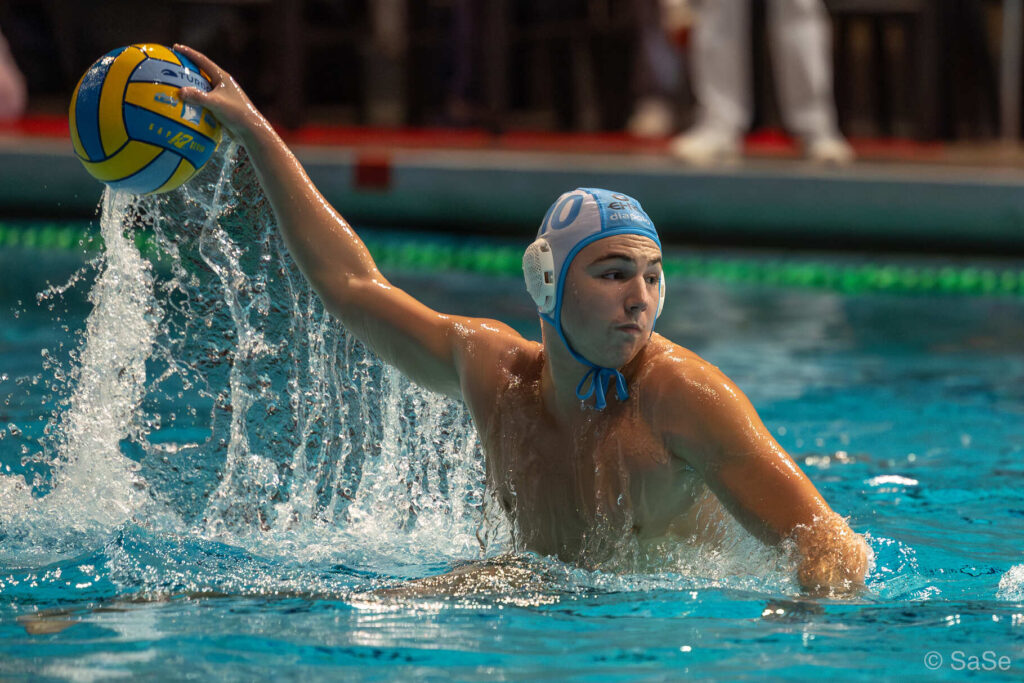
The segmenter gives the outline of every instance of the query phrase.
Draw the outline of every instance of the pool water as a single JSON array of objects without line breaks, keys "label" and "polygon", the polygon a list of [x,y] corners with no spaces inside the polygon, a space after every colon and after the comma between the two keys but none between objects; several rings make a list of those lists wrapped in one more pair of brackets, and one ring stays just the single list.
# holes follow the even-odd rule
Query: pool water
[{"label": "pool water", "polygon": [[[862,295],[673,278],[659,331],[715,363],[745,390],[774,435],[857,532],[866,533],[876,558],[865,593],[849,599],[801,596],[784,558],[743,537],[723,556],[680,553],[659,566],[590,572],[546,558],[522,556],[515,562],[535,578],[525,589],[512,581],[467,594],[382,598],[370,592],[508,552],[509,532],[489,511],[479,447],[462,405],[422,391],[377,361],[328,318],[286,255],[247,171],[229,154],[184,191],[157,200],[108,195],[100,224],[107,247],[99,256],[11,249],[0,257],[0,571],[0,677],[95,680],[129,675],[154,677],[406,679],[676,680],[685,676],[720,678],[958,679],[973,672],[987,680],[1019,680],[1024,670],[1024,297]],[[387,275],[432,306],[457,314],[496,316],[536,339],[536,321],[518,277],[398,272]],[[154,231],[161,257],[146,259],[123,233],[126,226]]]}]

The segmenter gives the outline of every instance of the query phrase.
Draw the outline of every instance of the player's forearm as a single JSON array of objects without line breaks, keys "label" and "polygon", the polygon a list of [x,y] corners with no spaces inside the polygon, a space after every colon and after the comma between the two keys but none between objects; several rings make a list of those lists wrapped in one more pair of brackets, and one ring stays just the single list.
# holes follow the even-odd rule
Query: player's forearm
[{"label": "player's forearm", "polygon": [[275,214],[281,232],[291,253],[311,283],[331,307],[332,289],[345,279],[381,277],[363,242],[345,220],[323,197],[308,177],[299,161],[266,120],[262,119],[245,128],[238,137],[248,153]]}]

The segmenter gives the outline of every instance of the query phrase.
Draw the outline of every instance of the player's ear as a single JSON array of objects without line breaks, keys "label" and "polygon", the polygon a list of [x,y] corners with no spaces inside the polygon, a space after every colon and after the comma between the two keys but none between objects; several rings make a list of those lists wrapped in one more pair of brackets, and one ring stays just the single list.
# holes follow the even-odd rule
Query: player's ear
[{"label": "player's ear", "polygon": [[666,292],[666,285],[664,271],[662,270],[660,274],[659,285],[659,301],[655,317],[656,321],[662,313],[664,307]]}]

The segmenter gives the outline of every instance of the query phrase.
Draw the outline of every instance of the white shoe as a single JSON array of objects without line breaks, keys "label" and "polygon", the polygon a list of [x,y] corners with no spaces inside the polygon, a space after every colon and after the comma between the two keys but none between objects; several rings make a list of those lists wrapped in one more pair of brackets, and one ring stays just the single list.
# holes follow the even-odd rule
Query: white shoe
[{"label": "white shoe", "polygon": [[671,107],[664,99],[655,97],[648,97],[640,100],[629,119],[626,126],[627,131],[634,136],[642,138],[665,138],[673,131],[673,113]]},{"label": "white shoe", "polygon": [[830,165],[843,166],[850,164],[855,158],[855,154],[851,146],[841,136],[825,136],[810,140],[806,144],[806,154],[809,160],[818,163]]},{"label": "white shoe", "polygon": [[698,127],[676,137],[670,142],[669,149],[670,153],[679,159],[691,165],[703,167],[734,162],[740,158],[740,139],[738,135],[707,127]]}]

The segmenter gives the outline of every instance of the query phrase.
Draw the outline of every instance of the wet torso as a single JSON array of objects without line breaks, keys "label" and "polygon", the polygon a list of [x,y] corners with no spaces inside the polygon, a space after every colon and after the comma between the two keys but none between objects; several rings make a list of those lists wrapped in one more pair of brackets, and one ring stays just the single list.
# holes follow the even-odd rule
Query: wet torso
[{"label": "wet torso", "polygon": [[487,458],[488,487],[514,524],[518,547],[586,565],[600,564],[613,555],[625,543],[670,535],[687,537],[699,531],[695,507],[709,494],[701,478],[686,462],[670,453],[645,418],[636,387],[630,386],[631,398],[625,402],[611,401],[603,412],[581,406],[581,414],[569,425],[557,423],[542,403],[540,383],[543,358],[538,345],[533,354],[521,353],[500,365],[489,387],[479,387],[467,397]]}]

